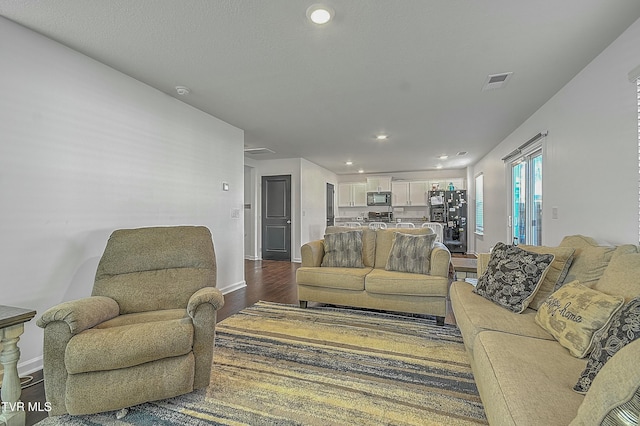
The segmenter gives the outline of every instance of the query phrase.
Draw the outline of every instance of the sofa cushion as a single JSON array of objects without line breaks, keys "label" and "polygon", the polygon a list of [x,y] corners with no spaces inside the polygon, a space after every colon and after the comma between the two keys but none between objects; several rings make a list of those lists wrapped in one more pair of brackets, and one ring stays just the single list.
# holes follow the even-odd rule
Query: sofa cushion
[{"label": "sofa cushion", "polygon": [[[375,263],[376,243],[376,231],[372,230],[367,227],[357,227],[356,230],[362,230],[362,257],[364,266],[369,267],[373,267]],[[350,230],[354,230],[353,228],[346,228],[342,226],[328,226],[325,230],[325,234],[330,234],[338,232],[344,232]]]},{"label": "sofa cushion", "polygon": [[637,278],[640,277],[640,253],[620,253],[616,252],[599,281],[594,284],[592,288],[607,294],[624,296],[626,302],[640,295],[640,280]]},{"label": "sofa cushion", "polygon": [[582,358],[589,354],[594,344],[594,334],[599,330],[606,328],[614,315],[622,306],[624,302],[624,298],[620,296],[613,296],[602,293],[582,285],[575,281],[565,285],[551,295],[547,299],[539,309],[535,319],[537,323],[555,337],[562,346],[566,347],[573,356]]},{"label": "sofa cushion", "polygon": [[618,352],[621,348],[640,337],[640,296],[627,304],[614,315],[608,327],[598,332],[594,337],[594,346],[587,362],[587,365],[573,389],[580,393],[586,393],[589,389],[593,381],[606,362]]},{"label": "sofa cushion", "polygon": [[543,281],[551,263],[555,257],[550,254],[538,254],[521,249],[516,246],[512,246],[501,243],[497,243],[492,251],[487,270],[478,280],[475,292],[499,305],[516,313],[520,313],[526,309]]},{"label": "sofa cushion", "polygon": [[431,251],[436,238],[436,234],[416,235],[403,234],[399,232],[394,232],[394,238],[385,269],[385,270],[390,271],[406,272],[420,274],[428,274],[430,271],[430,263]]},{"label": "sofa cushion", "polygon": [[376,245],[375,268],[380,269],[384,269],[386,265],[393,242],[395,236],[394,232],[400,232],[403,234],[420,235],[430,234],[434,232],[429,228],[404,228],[400,231],[393,229],[380,229],[376,230]]},{"label": "sofa cushion", "polygon": [[518,247],[527,251],[543,254],[550,254],[554,255],[554,259],[550,266],[540,287],[535,294],[533,299],[528,306],[536,311],[539,307],[552,292],[563,283],[573,259],[575,248],[569,247],[552,247],[524,245],[519,245]]},{"label": "sofa cushion", "polygon": [[612,246],[600,246],[594,239],[580,235],[565,236],[559,246],[562,247],[571,247],[575,248],[574,259],[565,278],[563,285],[577,279],[582,284],[588,286],[593,286],[600,279],[608,265],[614,255],[637,252],[636,246],[630,245],[624,245],[616,247]]},{"label": "sofa cushion", "polygon": [[584,360],[570,356],[564,348],[554,341],[544,340],[500,332],[485,331],[479,334],[474,345],[473,373],[490,425],[544,426],[566,426],[574,418],[585,397],[571,390],[577,376],[584,367]]},{"label": "sofa cushion", "polygon": [[471,355],[477,334],[486,330],[492,330],[549,340],[555,340],[551,335],[535,323],[536,310],[528,309],[518,315],[506,309],[497,308],[496,304],[474,293],[473,286],[465,282],[455,281],[451,284],[450,293],[451,303],[458,326],[464,338],[464,344]]},{"label": "sofa cushion", "polygon": [[362,230],[355,230],[330,234],[326,234],[324,238],[324,256],[321,265],[323,267],[336,267],[359,268],[364,268],[362,250]]},{"label": "sofa cushion", "polygon": [[352,268],[330,267],[300,267],[296,272],[296,280],[298,285],[305,285],[338,289],[349,290],[356,290],[363,291],[365,277],[373,268]]},{"label": "sofa cushion", "polygon": [[65,353],[65,365],[69,374],[122,369],[158,360],[187,354],[192,351],[194,330],[191,320],[185,314],[186,310],[170,310],[166,312],[149,312],[141,314],[122,315],[104,323],[100,327],[86,330],[72,337],[67,346]]},{"label": "sofa cushion", "polygon": [[448,288],[448,279],[444,277],[434,276],[419,274],[374,269],[365,277],[365,288],[367,292],[377,294],[411,295],[422,296],[435,296],[446,297]]}]

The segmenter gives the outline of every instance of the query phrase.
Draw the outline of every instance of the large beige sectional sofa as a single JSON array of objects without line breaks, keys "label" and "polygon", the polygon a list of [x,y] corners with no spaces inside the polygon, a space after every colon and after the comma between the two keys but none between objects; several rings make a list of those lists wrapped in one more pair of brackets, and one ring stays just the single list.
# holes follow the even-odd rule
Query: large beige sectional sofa
[{"label": "large beige sectional sofa", "polygon": [[301,249],[302,263],[296,274],[298,296],[301,307],[306,307],[308,301],[364,308],[432,315],[436,316],[438,324],[444,324],[449,277],[450,252],[442,243],[435,243],[430,256],[430,270],[428,274],[420,274],[385,270],[394,239],[394,232],[413,235],[428,234],[434,232],[428,228],[406,229],[385,229],[371,230],[365,227],[351,228],[332,226],[326,228],[326,234],[356,230],[362,230],[362,268],[321,266],[325,254],[323,240],[316,240],[303,245]]},{"label": "large beige sectional sofa", "polygon": [[[479,392],[491,425],[581,425],[638,424],[638,402],[640,398],[640,340],[635,340],[623,347],[608,360],[597,374],[586,394],[580,394],[573,389],[586,367],[589,356],[582,358],[575,357],[551,334],[536,322],[537,311],[530,307],[521,313],[515,313],[475,293],[472,285],[465,282],[453,282],[450,292],[452,307],[468,353]],[[640,254],[636,245],[600,246],[591,237],[571,236],[563,239],[560,248],[574,248],[572,261],[567,262],[566,278],[553,276],[563,280],[547,291],[555,292],[575,280],[599,292],[624,298],[624,304],[631,305],[630,301],[640,295]],[[490,258],[490,254],[481,254],[478,260],[478,277],[484,274]],[[628,334],[639,333],[640,323],[633,321],[625,326]],[[544,309],[544,301],[535,305],[540,310]]]}]

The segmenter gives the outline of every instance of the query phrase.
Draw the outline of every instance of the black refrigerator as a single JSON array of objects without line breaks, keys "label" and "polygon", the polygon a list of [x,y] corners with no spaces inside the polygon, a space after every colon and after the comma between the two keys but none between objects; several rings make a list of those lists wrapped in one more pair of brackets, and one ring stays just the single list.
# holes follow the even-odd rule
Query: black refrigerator
[{"label": "black refrigerator", "polygon": [[452,253],[466,253],[467,247],[467,190],[459,190],[449,191],[439,190],[437,191],[429,191],[429,197],[430,221],[435,222],[442,223],[444,240],[443,242]]}]

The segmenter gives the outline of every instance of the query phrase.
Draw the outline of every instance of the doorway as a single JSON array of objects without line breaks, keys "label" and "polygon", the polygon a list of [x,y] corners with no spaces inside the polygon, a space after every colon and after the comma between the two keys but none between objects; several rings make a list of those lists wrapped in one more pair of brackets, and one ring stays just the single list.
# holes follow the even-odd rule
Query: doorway
[{"label": "doorway", "polygon": [[326,226],[334,226],[335,218],[335,213],[334,209],[335,205],[334,196],[335,192],[334,185],[330,183],[326,183]]},{"label": "doorway", "polygon": [[291,261],[291,175],[280,175],[276,176],[262,176],[262,260],[286,260]]}]

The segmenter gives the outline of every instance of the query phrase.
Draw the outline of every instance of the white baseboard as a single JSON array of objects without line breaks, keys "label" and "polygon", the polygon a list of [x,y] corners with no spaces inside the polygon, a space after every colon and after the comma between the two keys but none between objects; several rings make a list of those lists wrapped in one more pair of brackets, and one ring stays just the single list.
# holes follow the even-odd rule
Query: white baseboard
[{"label": "white baseboard", "polygon": [[237,283],[228,285],[223,287],[218,287],[218,288],[222,293],[224,295],[232,292],[246,287],[246,283],[244,280]]},{"label": "white baseboard", "polygon": [[296,263],[300,263],[302,262],[301,258],[295,258],[291,260],[293,261],[291,262]]},{"label": "white baseboard", "polygon": [[[26,360],[18,363],[17,367],[19,376],[22,377],[43,369],[43,356],[39,356],[30,360]],[[0,371],[0,382],[2,379],[2,371]]]},{"label": "white baseboard", "polygon": [[261,260],[261,257],[259,256],[253,256],[245,255],[244,259],[254,261]]}]

